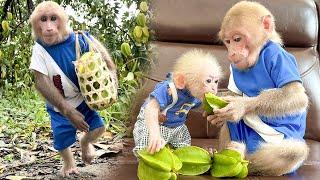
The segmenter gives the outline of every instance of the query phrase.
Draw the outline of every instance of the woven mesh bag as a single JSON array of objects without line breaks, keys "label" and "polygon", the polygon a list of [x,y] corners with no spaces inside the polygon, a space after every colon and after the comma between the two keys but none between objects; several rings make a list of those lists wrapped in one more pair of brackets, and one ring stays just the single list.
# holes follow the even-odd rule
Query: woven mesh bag
[{"label": "woven mesh bag", "polygon": [[[117,97],[117,86],[115,78],[113,73],[108,69],[107,65],[102,56],[90,38],[80,31],[76,33],[76,53],[77,59],[74,63],[80,87],[80,90],[87,104],[91,109],[98,110],[102,110],[106,108],[116,101]],[[81,51],[79,43],[78,34],[82,34],[85,39],[89,45],[89,52],[84,53],[80,58],[80,51]]]}]

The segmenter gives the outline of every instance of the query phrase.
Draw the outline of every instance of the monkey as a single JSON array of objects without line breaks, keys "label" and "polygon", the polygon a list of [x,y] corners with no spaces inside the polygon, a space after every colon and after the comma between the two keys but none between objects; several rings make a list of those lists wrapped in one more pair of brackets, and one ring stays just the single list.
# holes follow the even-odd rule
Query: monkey
[{"label": "monkey", "polygon": [[134,127],[133,134],[135,145],[133,152],[137,157],[137,150],[145,149],[151,154],[159,151],[167,144],[174,148],[177,148],[191,145],[191,138],[188,130],[185,124],[186,119],[189,111],[200,106],[206,92],[217,93],[219,79],[222,75],[221,68],[214,56],[211,54],[198,49],[194,49],[184,53],[178,58],[173,67],[172,72],[168,73],[166,80],[160,82],[156,84],[154,90],[149,94],[141,108]]},{"label": "monkey", "polygon": [[[75,37],[75,32],[71,30],[68,24],[69,17],[64,10],[64,8],[55,2],[51,1],[44,1],[36,6],[29,19],[35,44],[32,51],[31,61],[29,69],[33,71],[35,79],[35,87],[46,100],[46,109],[50,117],[54,143],[54,147],[59,153],[63,160],[63,166],[60,171],[63,177],[73,174],[79,174],[75,162],[70,146],[76,142],[76,130],[82,131],[82,136],[79,141],[83,161],[87,164],[91,163],[95,155],[95,150],[92,143],[98,139],[105,131],[103,120],[96,111],[90,109],[84,100],[79,90],[79,85],[73,62],[76,60]],[[84,32],[91,40],[106,62],[109,69],[112,73],[112,78],[116,79],[116,67],[105,47],[95,38],[87,32]],[[82,54],[89,51],[89,44],[85,39],[83,35],[78,34]]]},{"label": "monkey", "polygon": [[226,107],[213,111],[212,115],[207,116],[208,121],[221,127],[220,135],[219,139],[220,149],[226,148],[238,150],[241,154],[249,160],[249,174],[253,175],[272,176],[279,176],[293,173],[301,166],[308,156],[309,149],[303,138],[306,126],[306,116],[308,105],[308,97],[302,84],[295,57],[291,54],[282,48],[283,43],[279,34],[276,30],[275,19],[271,12],[264,6],[257,2],[241,1],[232,6],[227,12],[222,22],[220,30],[218,33],[219,38],[226,47],[228,52],[227,58],[231,63],[228,89],[239,96],[228,96],[223,98],[229,103]]}]

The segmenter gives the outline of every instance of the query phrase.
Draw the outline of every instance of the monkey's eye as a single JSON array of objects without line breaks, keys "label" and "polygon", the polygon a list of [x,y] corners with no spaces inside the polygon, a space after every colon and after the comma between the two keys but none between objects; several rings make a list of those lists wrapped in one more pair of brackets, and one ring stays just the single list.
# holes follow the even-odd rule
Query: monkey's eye
[{"label": "monkey's eye", "polygon": [[225,40],[225,44],[230,44],[230,40]]},{"label": "monkey's eye", "polygon": [[56,16],[51,16],[51,21],[54,21],[58,18]]},{"label": "monkey's eye", "polygon": [[220,81],[217,80],[215,80],[215,84],[216,84]]},{"label": "monkey's eye", "polygon": [[206,82],[207,83],[211,83],[213,81],[211,79],[207,79]]},{"label": "monkey's eye", "polygon": [[234,40],[236,42],[240,42],[241,41],[241,37],[235,37]]},{"label": "monkey's eye", "polygon": [[47,17],[45,16],[41,16],[40,20],[43,22],[47,21]]}]

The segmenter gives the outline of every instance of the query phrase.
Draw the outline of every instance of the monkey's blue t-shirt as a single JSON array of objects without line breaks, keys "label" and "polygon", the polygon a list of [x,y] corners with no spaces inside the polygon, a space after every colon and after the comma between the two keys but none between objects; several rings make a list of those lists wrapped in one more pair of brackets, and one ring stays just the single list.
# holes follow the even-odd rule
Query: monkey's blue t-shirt
[{"label": "monkey's blue t-shirt", "polygon": [[[55,45],[48,46],[39,40],[36,41],[50,54],[50,55],[55,61],[60,68],[64,73],[78,88],[79,90],[79,85],[73,62],[76,60],[75,38],[75,33],[71,32],[70,36],[65,40],[62,42]],[[81,50],[81,53],[88,52],[89,50],[89,45],[88,43],[80,33],[79,36],[79,42]],[[87,32],[83,32],[89,37],[90,37],[89,33]]]},{"label": "monkey's blue t-shirt", "polygon": [[[173,128],[173,127],[177,127],[185,123],[187,116],[188,113],[191,109],[199,107],[201,105],[201,101],[193,96],[191,94],[189,90],[185,89],[177,89],[178,100],[177,101],[175,105],[171,108],[167,110],[166,116],[166,120],[162,125]],[[154,98],[156,99],[160,106],[160,111],[162,111],[168,106],[172,103],[173,99],[171,95],[169,93],[169,80],[170,82],[169,76],[171,75],[167,75],[168,79],[164,81],[157,83],[154,89],[150,94],[149,97],[146,101],[142,107],[143,108],[145,108],[145,105],[149,102],[150,98]]]},{"label": "monkey's blue t-shirt", "polygon": [[[287,52],[278,44],[271,41],[268,41],[265,45],[260,53],[257,63],[252,67],[242,72],[232,65],[231,64],[234,81],[238,89],[248,96],[251,97],[256,97],[263,91],[275,88],[280,88],[293,81],[302,82],[300,76],[294,56]],[[294,114],[270,118],[262,116],[259,116],[262,121],[279,132],[283,133],[285,139],[297,139],[303,141],[303,137],[305,133],[306,123],[306,112],[300,112]],[[265,141],[254,130],[249,127],[242,120],[237,123],[232,122],[228,122],[229,131],[231,140],[238,141],[246,143],[248,152],[253,153],[259,146],[260,142]]]}]

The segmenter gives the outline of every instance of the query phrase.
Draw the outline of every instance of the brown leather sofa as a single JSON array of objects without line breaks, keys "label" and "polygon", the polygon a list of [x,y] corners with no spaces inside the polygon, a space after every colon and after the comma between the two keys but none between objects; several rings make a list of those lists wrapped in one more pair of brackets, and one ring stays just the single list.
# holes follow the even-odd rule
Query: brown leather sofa
[{"label": "brown leather sofa", "polygon": [[[164,79],[166,73],[170,71],[173,63],[176,58],[184,52],[194,48],[199,48],[214,53],[223,68],[224,76],[219,86],[219,92],[226,91],[229,73],[229,63],[226,57],[226,48],[218,41],[217,36],[222,19],[228,9],[237,1],[235,0],[154,0],[150,3],[154,18],[150,26],[155,32],[156,41],[152,43],[156,57],[155,64],[150,70],[146,76],[142,90],[137,95],[137,99],[133,108],[132,119],[134,121],[143,100],[152,89],[157,82]],[[273,177],[255,177],[249,176],[248,179],[320,179],[320,82],[319,59],[319,9],[320,1],[308,0],[260,0],[274,15],[276,19],[276,24],[278,32],[282,35],[286,49],[296,57],[304,86],[310,99],[310,104],[307,117],[307,127],[305,138],[310,148],[310,154],[308,159],[295,175],[291,176]],[[202,110],[198,109],[191,112],[188,117],[187,124],[192,137],[192,144],[197,146],[206,147],[217,148],[217,136],[219,129],[211,125],[201,116]],[[133,146],[132,139],[129,139],[127,149],[114,161],[113,172],[109,175],[117,179],[136,179],[137,162],[131,152]],[[178,176],[178,179],[214,179],[210,176],[206,175],[192,177]]]}]

